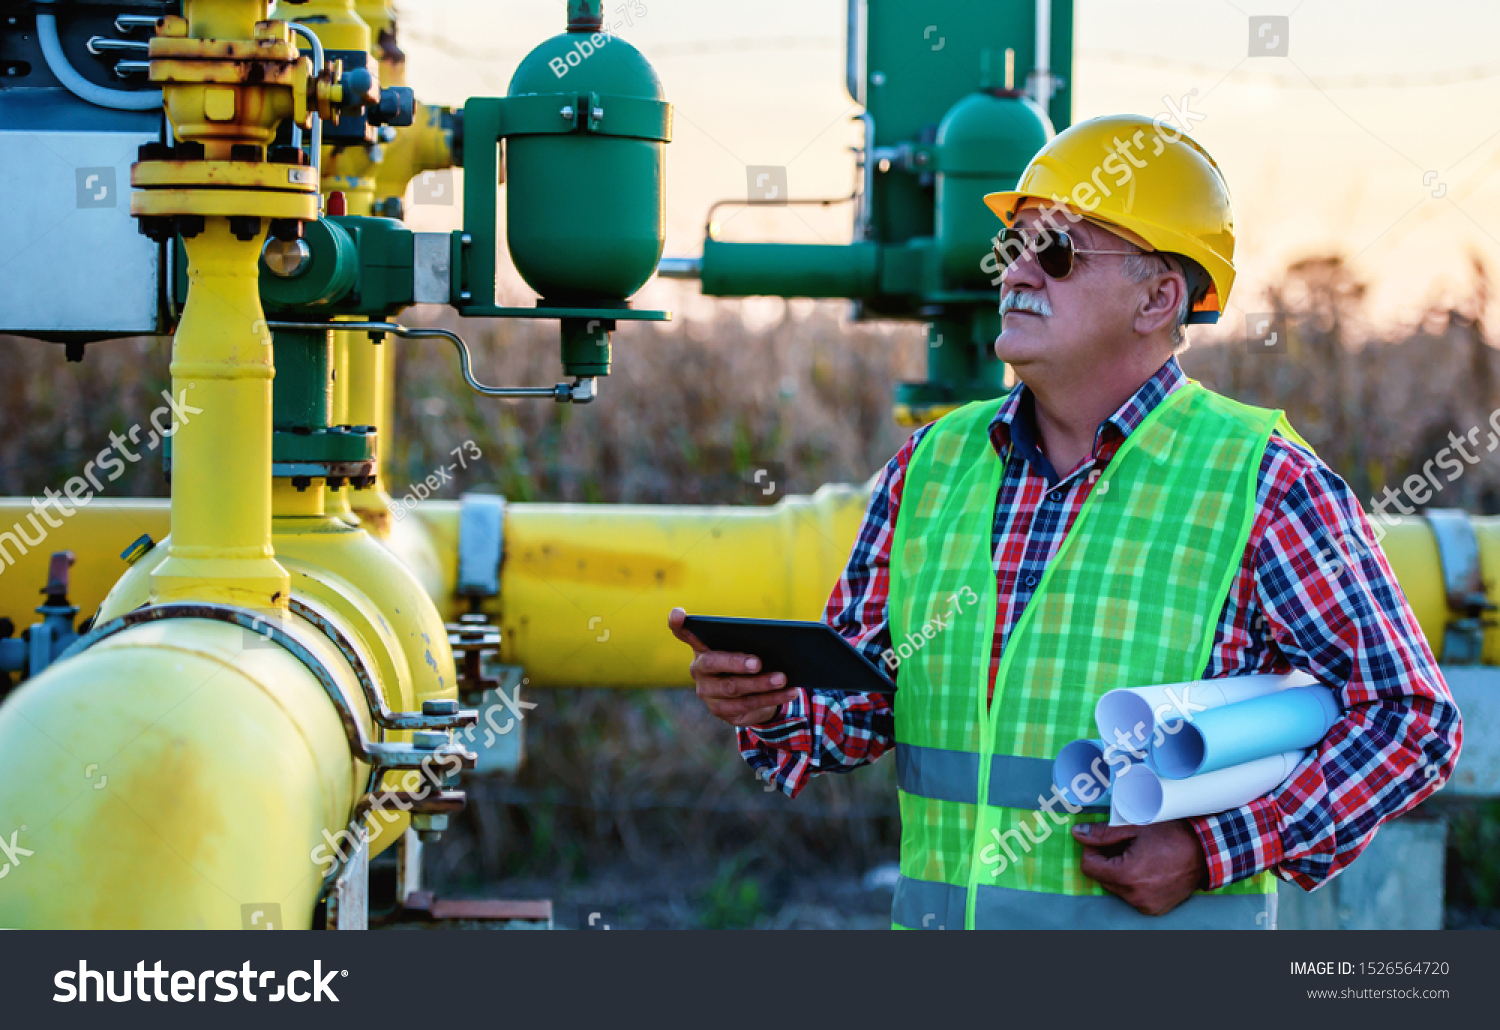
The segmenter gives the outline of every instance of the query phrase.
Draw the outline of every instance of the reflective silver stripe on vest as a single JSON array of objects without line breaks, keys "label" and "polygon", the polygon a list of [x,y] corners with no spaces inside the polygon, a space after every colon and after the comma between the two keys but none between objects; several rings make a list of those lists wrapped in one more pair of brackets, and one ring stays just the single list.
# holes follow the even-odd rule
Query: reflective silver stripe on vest
[{"label": "reflective silver stripe on vest", "polygon": [[[975,911],[975,929],[1133,929],[1137,930],[1276,929],[1277,894],[1197,894],[1163,916],[1146,916],[1113,895],[1058,895],[980,884]],[[947,884],[901,877],[897,883],[892,909],[893,923],[907,929],[964,929],[967,888]]]},{"label": "reflective silver stripe on vest", "polygon": [[[979,754],[897,743],[896,748],[898,787],[907,793],[934,800],[976,804],[979,764]],[[1035,811],[1053,794],[1052,762],[1045,759],[996,754],[991,760],[988,805]],[[1084,806],[1082,811],[1090,813],[1108,812],[1108,805]],[[1052,810],[1060,813],[1066,811],[1055,803]]]}]

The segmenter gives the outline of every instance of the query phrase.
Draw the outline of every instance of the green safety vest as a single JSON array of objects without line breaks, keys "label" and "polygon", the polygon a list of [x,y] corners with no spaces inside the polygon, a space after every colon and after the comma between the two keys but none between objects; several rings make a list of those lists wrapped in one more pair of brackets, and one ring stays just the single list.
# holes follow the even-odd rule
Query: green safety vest
[{"label": "green safety vest", "polygon": [[1072,816],[1054,800],[1055,820],[1039,808],[1052,794],[1051,761],[1069,741],[1097,736],[1092,711],[1108,689],[1195,680],[1206,670],[1217,623],[1246,548],[1255,510],[1258,472],[1272,429],[1301,442],[1279,412],[1241,405],[1190,381],[1163,400],[1126,439],[1094,486],[1003,648],[992,701],[986,705],[998,589],[992,555],[992,529],[1003,466],[987,430],[1003,399],[971,403],[938,421],[922,439],[909,465],[892,547],[889,617],[900,685],[894,708],[902,841],[893,919],[896,928],[1275,928],[1275,879],[1268,871],[1213,892],[1200,892],[1165,916],[1147,917],[1082,875],[1071,823],[1103,819],[1101,806]]}]

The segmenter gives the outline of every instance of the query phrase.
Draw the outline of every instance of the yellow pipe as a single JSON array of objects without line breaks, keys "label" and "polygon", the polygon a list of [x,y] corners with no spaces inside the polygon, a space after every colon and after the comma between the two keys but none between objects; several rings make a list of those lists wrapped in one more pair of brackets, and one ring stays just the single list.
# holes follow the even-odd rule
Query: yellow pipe
[{"label": "yellow pipe", "polygon": [[287,572],[274,560],[270,537],[271,392],[272,366],[271,339],[259,301],[257,264],[264,231],[245,242],[232,235],[227,218],[209,217],[202,233],[184,241],[189,261],[189,293],[173,343],[171,392],[187,413],[173,435],[172,551],[153,576],[153,598],[162,601],[196,598],[260,608],[285,607],[288,594]]},{"label": "yellow pipe", "polygon": [[[10,869],[0,890],[0,926],[19,928],[242,928],[243,906],[277,905],[286,928],[308,928],[323,876],[312,853],[344,829],[368,768],[353,760],[338,715],[310,671],[280,647],[246,647],[251,635],[238,626],[207,620],[183,619],[142,625],[119,633],[22,685],[0,710],[0,823],[30,853]],[[351,698],[358,696],[358,685],[343,658],[313,634],[302,634]]]},{"label": "yellow pipe", "polygon": [[[829,485],[810,497],[792,497],[767,508],[510,504],[506,509],[499,597],[486,600],[481,608],[502,626],[504,660],[523,666],[535,686],[688,686],[686,652],[665,630],[666,614],[676,605],[693,613],[817,620],[848,555],[868,497],[868,487]],[[1441,657],[1445,627],[1450,618],[1435,539],[1423,519],[1411,519],[1390,527],[1382,545],[1434,653]],[[388,545],[408,560],[422,561],[428,551],[442,563],[428,573],[438,587],[433,596],[452,620],[468,603],[456,597],[459,503],[427,501],[402,520]],[[1500,596],[1500,517],[1473,517],[1492,598]],[[1484,662],[1500,666],[1500,626],[1485,631]]]},{"label": "yellow pipe", "polygon": [[[321,479],[299,492],[286,479],[275,480],[274,541],[278,557],[290,573],[292,597],[311,599],[343,622],[343,632],[372,657],[374,677],[388,707],[394,711],[418,711],[426,700],[458,698],[456,670],[442,618],[418,580],[389,551],[363,531],[325,512],[325,494]],[[101,623],[146,603],[151,571],[162,548],[140,559],[115,586],[98,611]],[[395,822],[372,821],[371,854],[376,854],[398,839],[408,820],[404,814]],[[407,731],[388,731],[383,740],[410,740]],[[395,787],[397,774],[387,774],[385,785]],[[348,695],[356,700],[362,696],[358,691]]]},{"label": "yellow pipe", "polygon": [[[77,560],[70,573],[70,599],[85,617],[93,613],[128,566],[119,554],[145,533],[158,543],[170,533],[170,505],[166,499],[94,498],[85,506],[65,502],[73,513],[65,516],[51,508],[47,512],[59,525],[51,528],[43,518],[29,519],[35,513],[31,499],[0,497],[0,615],[9,618],[19,630],[38,619],[34,612],[41,599],[39,591],[47,581],[49,556],[54,551],[73,551]],[[37,541],[35,546],[27,546],[25,540]]]},{"label": "yellow pipe", "polygon": [[346,351],[347,416],[350,424],[376,426],[377,474],[375,485],[362,490],[349,490],[348,500],[354,515],[368,532],[383,538],[389,534],[391,521],[389,497],[383,486],[388,468],[386,457],[389,447],[388,434],[390,423],[386,421],[383,402],[390,391],[386,380],[387,368],[385,351],[391,348],[389,344],[376,345],[365,333],[346,333],[349,338]]},{"label": "yellow pipe", "polygon": [[[587,619],[600,615],[593,637],[610,627],[610,647],[582,652],[586,658],[619,658],[627,646],[628,684],[686,684],[676,655],[658,650],[659,621],[674,604],[692,611],[790,618],[816,618],[848,554],[867,493],[862,487],[836,486],[768,508],[510,504],[505,528],[506,550],[501,596],[483,607],[507,625],[506,660],[525,663],[534,681],[557,685],[602,685],[620,682],[607,664],[584,665],[549,648],[590,642]],[[159,540],[167,532],[167,507],[163,501],[99,498],[61,521],[37,548],[17,547],[15,525],[35,540],[30,500],[0,498],[0,612],[21,628],[33,621],[51,550],[74,550],[73,598],[85,615],[95,610],[123,566],[118,552],[144,532]],[[456,598],[459,503],[430,500],[394,524],[385,546],[399,560],[408,587],[426,594],[442,613],[426,617],[427,631],[467,610],[467,602]],[[1450,618],[1435,539],[1422,518],[1409,518],[1389,527],[1381,545],[1432,649],[1441,658],[1445,628]],[[1500,517],[1473,515],[1485,581],[1500,603]],[[1483,662],[1500,667],[1500,625],[1486,631]],[[286,514],[279,499],[274,541],[280,555]],[[373,589],[357,572],[363,556],[350,561],[349,580]],[[798,539],[790,560],[775,549],[787,538]],[[369,580],[382,579],[388,566],[379,563]],[[811,563],[788,574],[788,561]],[[598,570],[614,568],[613,584]]]}]

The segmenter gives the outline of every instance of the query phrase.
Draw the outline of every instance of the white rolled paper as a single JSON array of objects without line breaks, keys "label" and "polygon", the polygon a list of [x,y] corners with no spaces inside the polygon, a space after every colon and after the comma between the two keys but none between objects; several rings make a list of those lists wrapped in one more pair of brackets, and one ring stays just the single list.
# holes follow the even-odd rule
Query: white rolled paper
[{"label": "white rolled paper", "polygon": [[1103,740],[1082,739],[1071,742],[1060,751],[1053,763],[1053,782],[1059,794],[1070,804],[1081,806],[1109,804],[1109,790],[1114,771],[1109,765],[1105,755],[1106,746]]},{"label": "white rolled paper", "polygon": [[1295,671],[1286,675],[1265,674],[1198,680],[1181,683],[1117,689],[1107,692],[1096,704],[1095,717],[1100,736],[1107,742],[1118,742],[1122,737],[1137,753],[1135,761],[1142,761],[1154,737],[1166,735],[1157,733],[1158,728],[1172,726],[1185,718],[1190,723],[1197,712],[1249,700],[1295,687],[1315,685],[1317,681],[1306,673]]},{"label": "white rolled paper", "polygon": [[1162,776],[1176,780],[1209,773],[1278,753],[1309,748],[1317,744],[1343,715],[1333,690],[1319,685],[1289,689],[1243,702],[1214,708],[1178,725],[1159,742],[1151,744],[1149,767]]},{"label": "white rolled paper", "polygon": [[1217,813],[1242,806],[1269,793],[1289,778],[1306,753],[1298,749],[1181,780],[1165,779],[1141,764],[1133,764],[1114,777],[1110,825],[1144,825]]}]

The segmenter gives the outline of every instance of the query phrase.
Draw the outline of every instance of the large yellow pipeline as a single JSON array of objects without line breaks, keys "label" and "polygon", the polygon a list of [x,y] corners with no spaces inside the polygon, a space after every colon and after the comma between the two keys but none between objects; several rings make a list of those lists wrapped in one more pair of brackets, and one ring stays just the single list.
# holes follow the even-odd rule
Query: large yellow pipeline
[{"label": "large yellow pipeline", "polygon": [[[766,508],[511,504],[506,509],[499,597],[486,600],[482,608],[502,625],[504,661],[523,665],[535,686],[687,686],[687,652],[665,629],[667,613],[676,605],[695,613],[816,620],[849,554],[868,495],[868,487],[825,486],[811,497],[792,497]],[[1445,627],[1450,618],[1436,542],[1424,520],[1412,518],[1390,527],[1382,545],[1434,652],[1441,657]],[[431,551],[441,557],[439,601],[453,619],[466,604],[455,596],[459,507],[457,502],[430,502],[419,506],[401,525],[416,519],[427,531]],[[1500,517],[1474,517],[1486,582],[1500,585]],[[390,541],[399,554],[420,553],[423,537],[410,527]],[[1500,665],[1500,627],[1485,633],[1484,663]]]},{"label": "large yellow pipeline", "polygon": [[[766,508],[508,504],[500,596],[482,604],[506,629],[505,660],[525,665],[533,682],[543,685],[687,685],[679,646],[664,634],[665,613],[677,604],[696,612],[782,618],[817,618],[849,551],[867,496],[866,487],[827,486],[811,497],[795,497]],[[52,531],[45,546],[30,550],[0,577],[0,612],[21,627],[31,622],[50,549],[72,549],[81,556],[74,570],[74,600],[85,614],[95,610],[121,566],[117,551],[144,531],[156,534],[165,528],[166,508],[161,502],[98,499]],[[394,525],[387,543],[404,571],[450,621],[469,609],[456,595],[459,502],[427,501]],[[1450,618],[1435,538],[1422,518],[1410,518],[1389,527],[1382,546],[1435,654],[1442,656],[1444,629]],[[1485,582],[1500,585],[1500,517],[1474,516]],[[29,501],[0,499],[0,528],[33,513]],[[1484,663],[1500,666],[1500,627],[1485,633]],[[276,547],[282,554],[282,521],[277,519]]]},{"label": "large yellow pipeline", "polygon": [[[353,760],[337,713],[308,669],[280,647],[246,647],[253,636],[237,625],[183,618],[142,625],[119,633],[24,684],[0,709],[0,825],[29,853],[10,869],[0,890],[0,926],[16,928],[242,928],[242,906],[278,905],[284,927],[308,927],[325,871],[312,855],[345,826],[367,768]],[[314,634],[305,635],[326,668],[339,677],[348,696],[358,697],[358,685],[343,658]]]}]

